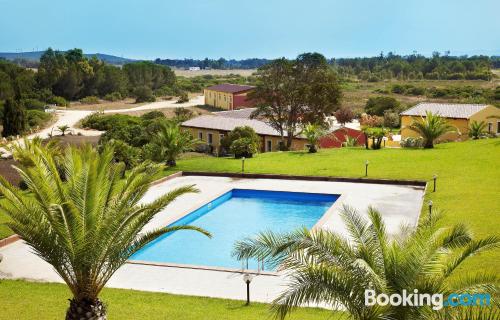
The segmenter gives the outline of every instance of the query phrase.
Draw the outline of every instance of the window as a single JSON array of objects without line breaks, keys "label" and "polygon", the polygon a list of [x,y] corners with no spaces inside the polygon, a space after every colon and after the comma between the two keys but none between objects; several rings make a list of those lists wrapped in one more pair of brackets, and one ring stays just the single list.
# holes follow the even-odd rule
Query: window
[{"label": "window", "polygon": [[219,134],[219,139],[222,140],[224,138],[224,134]]},{"label": "window", "polygon": [[497,124],[497,133],[500,134],[500,121],[498,121]]},{"label": "window", "polygon": [[213,135],[212,133],[208,133],[208,144],[212,144],[213,142]]},{"label": "window", "polygon": [[488,133],[492,133],[492,129],[493,125],[490,121],[488,124]]},{"label": "window", "polygon": [[199,140],[203,140],[203,132],[200,131],[198,134],[198,138]]},{"label": "window", "polygon": [[273,151],[272,150],[272,142],[271,140],[267,140],[267,146],[266,150],[269,152]]}]

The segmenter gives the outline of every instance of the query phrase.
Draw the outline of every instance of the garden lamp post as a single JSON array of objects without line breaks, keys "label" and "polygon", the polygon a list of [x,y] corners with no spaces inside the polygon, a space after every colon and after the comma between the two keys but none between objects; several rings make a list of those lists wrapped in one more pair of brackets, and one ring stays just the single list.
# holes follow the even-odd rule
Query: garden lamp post
[{"label": "garden lamp post", "polygon": [[369,176],[368,175],[368,168],[369,162],[367,159],[365,162],[365,177]]},{"label": "garden lamp post", "polygon": [[244,173],[245,169],[244,171],[245,167],[245,157],[240,158],[242,159],[242,173]]},{"label": "garden lamp post", "polygon": [[438,174],[434,174],[433,177],[433,192],[436,192],[436,181],[438,176],[436,175]]},{"label": "garden lamp post", "polygon": [[431,223],[432,220],[432,211],[433,201],[431,200],[430,199],[428,203],[429,211],[429,219]]},{"label": "garden lamp post", "polygon": [[243,280],[246,284],[246,305],[248,306],[250,303],[250,284],[253,278],[252,274],[246,273],[243,275]]}]

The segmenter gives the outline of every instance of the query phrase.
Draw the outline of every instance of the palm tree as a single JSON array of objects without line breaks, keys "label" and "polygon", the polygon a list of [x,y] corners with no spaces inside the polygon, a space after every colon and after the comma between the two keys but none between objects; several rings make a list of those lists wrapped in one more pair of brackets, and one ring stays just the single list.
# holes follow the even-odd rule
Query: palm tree
[{"label": "palm tree", "polygon": [[195,230],[209,236],[208,232],[196,227],[188,226],[162,227],[140,233],[148,222],[159,212],[180,195],[197,190],[191,185],[175,189],[148,204],[138,204],[161,170],[159,165],[144,163],[134,168],[127,174],[125,179],[120,178],[125,165],[113,162],[113,149],[105,148],[101,154],[89,146],[79,149],[74,147],[66,149],[62,161],[65,176],[63,181],[52,153],[45,148],[37,146],[32,149],[30,167],[17,168],[28,189],[28,194],[13,186],[0,175],[0,192],[5,198],[0,203],[0,210],[12,219],[6,224],[25,241],[39,257],[51,264],[56,272],[67,284],[73,295],[65,319],[106,319],[106,308],[99,298],[99,294],[112,275],[137,251],[160,236],[178,230]]},{"label": "palm tree", "polygon": [[483,136],[485,132],[486,124],[484,121],[478,122],[475,120],[473,121],[472,121],[469,127],[469,136],[473,139],[475,140],[480,138],[483,137]]},{"label": "palm tree", "polygon": [[163,158],[166,159],[166,164],[169,166],[176,166],[176,160],[181,153],[192,150],[198,141],[192,137],[188,132],[181,130],[179,125],[171,122],[163,122],[160,127],[159,130],[153,140],[154,144],[159,147],[159,151]]},{"label": "palm tree", "polygon": [[68,130],[69,132],[70,127],[67,125],[60,125],[62,126],[58,126],[57,128],[61,133],[62,136],[65,136],[65,134]]},{"label": "palm tree", "polygon": [[319,125],[308,123],[304,128],[302,132],[305,135],[309,145],[309,152],[312,153],[316,153],[317,151],[317,146],[321,137],[324,135],[324,131]]},{"label": "palm tree", "polygon": [[441,136],[446,133],[454,131],[454,127],[448,124],[445,118],[441,117],[437,114],[427,111],[425,118],[423,116],[420,121],[415,121],[411,124],[409,128],[422,136],[424,140],[424,148],[434,148],[434,141]]},{"label": "palm tree", "polygon": [[288,289],[275,299],[272,307],[278,317],[283,318],[295,308],[307,303],[326,303],[336,308],[345,308],[353,319],[361,320],[384,319],[408,320],[430,318],[436,314],[430,307],[390,306],[365,306],[365,289],[371,289],[385,294],[408,292],[418,289],[420,293],[443,293],[445,296],[450,293],[494,291],[499,277],[495,274],[465,274],[461,272],[454,272],[472,255],[500,246],[500,239],[492,236],[476,241],[462,223],[449,228],[437,228],[438,215],[425,219],[417,229],[402,228],[399,235],[395,237],[390,236],[379,212],[371,208],[368,211],[369,223],[350,207],[344,207],[341,215],[349,233],[347,238],[331,231],[319,229],[311,231],[304,229],[285,234],[278,234],[271,232],[262,232],[255,238],[247,238],[235,244],[234,255],[239,259],[255,258],[264,261],[272,266],[277,266],[288,275],[290,279]]}]

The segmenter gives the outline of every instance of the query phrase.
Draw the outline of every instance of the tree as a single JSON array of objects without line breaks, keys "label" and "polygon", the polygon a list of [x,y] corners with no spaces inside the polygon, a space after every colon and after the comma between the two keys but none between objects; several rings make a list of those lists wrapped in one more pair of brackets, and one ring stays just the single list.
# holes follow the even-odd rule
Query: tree
[{"label": "tree", "polygon": [[241,158],[243,157],[248,158],[252,158],[254,154],[258,153],[258,145],[250,138],[243,137],[233,141],[230,147],[230,151],[233,155],[234,153],[235,158]]},{"label": "tree", "polygon": [[354,118],[355,117],[354,113],[350,108],[342,107],[341,108],[337,110],[334,114],[335,117],[338,123],[339,123],[343,126],[347,123],[351,122]]},{"label": "tree", "polygon": [[7,225],[27,243],[37,255],[53,266],[58,275],[66,282],[73,296],[66,314],[66,319],[106,319],[106,307],[99,298],[99,294],[112,275],[136,252],[152,241],[165,234],[180,230],[194,230],[209,235],[205,230],[191,226],[162,227],[146,232],[142,231],[143,227],[159,212],[179,196],[197,190],[190,186],[181,187],[159,197],[155,201],[146,204],[140,202],[152,183],[159,175],[161,170],[160,166],[144,163],[132,169],[123,181],[121,177],[125,166],[113,162],[113,149],[107,148],[100,154],[89,146],[82,148],[67,148],[63,159],[64,179],[56,168],[54,156],[43,147],[35,147],[30,157],[34,167],[20,169],[29,193],[22,191],[0,177],[0,191],[4,198],[0,205],[0,211],[11,218]]},{"label": "tree", "polygon": [[309,146],[309,153],[315,153],[317,152],[317,148],[320,138],[324,135],[324,131],[322,127],[318,125],[309,123],[304,127],[303,131],[302,131],[306,138],[308,142]]},{"label": "tree", "polygon": [[[226,152],[230,151],[231,146],[233,143],[235,141],[242,138],[246,138],[249,139],[251,144],[255,145],[256,149],[259,150],[260,146],[260,138],[252,127],[248,126],[242,126],[236,127],[234,129],[221,139],[221,146],[224,150]],[[236,158],[238,156],[235,154]]]},{"label": "tree", "polygon": [[136,98],[136,103],[145,102],[154,102],[156,99],[154,95],[153,96],[153,92],[149,87],[145,86],[139,86],[141,87],[137,87],[134,91],[134,94]]},{"label": "tree", "polygon": [[[499,277],[495,274],[482,273],[464,273],[460,268],[467,259],[479,253],[500,247],[500,238],[493,236],[475,240],[466,226],[459,224],[446,228],[439,227],[438,223],[440,216],[436,214],[423,220],[415,230],[402,227],[398,234],[394,237],[389,234],[380,213],[372,208],[368,210],[369,222],[351,208],[345,206],[341,214],[348,233],[348,237],[323,229],[300,229],[291,233],[279,234],[272,232],[262,232],[253,238],[247,238],[235,244],[234,255],[239,259],[253,258],[266,263],[273,268],[277,266],[290,277],[288,288],[274,300],[272,308],[278,317],[282,319],[295,308],[308,303],[325,303],[334,308],[345,308],[351,317],[357,320],[390,319],[408,320],[419,319],[428,319],[437,313],[428,306],[419,307],[411,306],[366,306],[365,301],[365,289],[374,290],[376,294],[387,294],[413,292],[415,288],[421,293],[442,293],[446,296],[452,293],[475,293],[496,292]],[[439,312],[448,313],[446,319],[460,319],[452,316],[459,308],[444,308]]]},{"label": "tree", "polygon": [[191,136],[188,132],[182,131],[179,125],[171,122],[162,122],[160,128],[156,135],[153,139],[153,143],[158,146],[159,152],[164,160],[165,158],[167,166],[176,166],[176,160],[181,153],[192,150],[198,141]]},{"label": "tree", "polygon": [[478,122],[475,120],[471,122],[469,128],[469,136],[473,139],[475,140],[480,138],[484,136],[485,132],[486,124],[484,121]]},{"label": "tree", "polygon": [[27,128],[26,111],[22,105],[16,100],[8,99],[4,105],[3,116],[3,130],[2,135],[5,137],[19,135],[25,132]]},{"label": "tree", "polygon": [[331,114],[337,107],[341,97],[341,91],[339,82],[335,73],[328,65],[325,57],[317,53],[306,53],[298,56],[296,60],[290,61],[284,58],[278,59],[260,68],[257,72],[257,87],[249,94],[249,98],[257,102],[257,108],[252,117],[261,117],[281,135],[282,145],[285,149],[290,149],[294,137],[300,134],[300,128],[307,123],[323,124],[326,115]]},{"label": "tree", "polygon": [[369,98],[366,104],[365,109],[366,112],[371,115],[383,116],[385,111],[390,110],[396,112],[400,110],[400,103],[393,97],[380,96],[378,97],[373,97]]},{"label": "tree", "polygon": [[60,125],[62,126],[58,126],[57,128],[61,133],[62,136],[65,136],[65,134],[68,130],[69,132],[70,127],[67,125]]},{"label": "tree", "polygon": [[421,117],[421,121],[415,121],[410,125],[409,129],[419,134],[424,140],[424,148],[434,148],[434,141],[444,134],[452,131],[455,129],[450,125],[449,125],[446,119],[438,115],[431,112],[426,112],[426,117]]}]

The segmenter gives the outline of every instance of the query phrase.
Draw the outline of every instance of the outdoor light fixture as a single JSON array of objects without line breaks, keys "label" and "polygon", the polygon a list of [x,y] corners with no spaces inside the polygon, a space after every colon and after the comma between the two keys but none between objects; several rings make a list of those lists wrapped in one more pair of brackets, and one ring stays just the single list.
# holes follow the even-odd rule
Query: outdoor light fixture
[{"label": "outdoor light fixture", "polygon": [[433,177],[433,192],[436,192],[436,181],[438,176],[436,175],[438,174],[434,174]]},{"label": "outdoor light fixture", "polygon": [[240,158],[242,159],[242,173],[244,173],[245,163],[245,157]]},{"label": "outdoor light fixture", "polygon": [[368,175],[368,168],[369,162],[367,159],[365,162],[365,177],[369,176]]},{"label": "outdoor light fixture", "polygon": [[432,208],[433,204],[432,200],[429,200],[428,204],[429,210],[429,219],[431,223],[432,217]]},{"label": "outdoor light fixture", "polygon": [[246,288],[247,298],[246,305],[248,306],[250,303],[250,284],[253,278],[253,275],[249,274],[250,273],[245,273],[243,276],[243,280],[246,284]]}]

